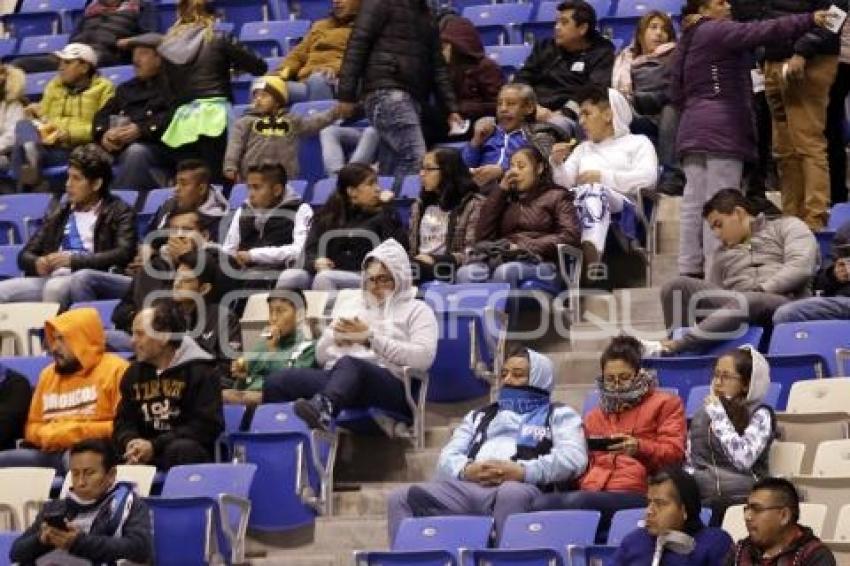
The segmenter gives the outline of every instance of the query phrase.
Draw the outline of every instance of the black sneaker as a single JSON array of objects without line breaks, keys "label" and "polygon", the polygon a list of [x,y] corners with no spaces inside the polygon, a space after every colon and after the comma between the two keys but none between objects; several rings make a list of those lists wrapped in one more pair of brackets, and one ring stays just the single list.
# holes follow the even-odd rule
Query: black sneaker
[{"label": "black sneaker", "polygon": [[294,404],[294,413],[305,422],[309,428],[330,431],[333,420],[332,411],[333,408],[332,403],[328,398],[320,394],[316,394],[310,400],[304,399],[297,400]]}]

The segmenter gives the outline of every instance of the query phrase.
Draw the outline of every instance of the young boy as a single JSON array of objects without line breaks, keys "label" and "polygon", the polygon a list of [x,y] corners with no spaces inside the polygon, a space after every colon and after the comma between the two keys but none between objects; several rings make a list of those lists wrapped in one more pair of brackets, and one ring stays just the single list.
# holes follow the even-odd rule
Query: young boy
[{"label": "young boy", "polygon": [[307,119],[287,113],[288,93],[285,81],[276,76],[265,76],[255,81],[252,88],[253,103],[251,109],[235,123],[225,154],[223,170],[226,177],[232,181],[247,179],[248,168],[268,163],[279,163],[284,166],[291,179],[298,177],[298,136],[314,134],[336,120],[338,113],[336,108],[314,114]]},{"label": "young boy", "polygon": [[232,376],[236,383],[235,388],[223,390],[223,402],[230,404],[243,404],[253,406],[262,403],[262,391],[265,378],[271,374],[287,368],[315,368],[315,342],[304,337],[299,328],[305,308],[304,296],[298,291],[287,291],[279,290],[270,292],[268,297],[269,323],[262,335],[265,339],[245,356],[234,360],[231,369]]}]

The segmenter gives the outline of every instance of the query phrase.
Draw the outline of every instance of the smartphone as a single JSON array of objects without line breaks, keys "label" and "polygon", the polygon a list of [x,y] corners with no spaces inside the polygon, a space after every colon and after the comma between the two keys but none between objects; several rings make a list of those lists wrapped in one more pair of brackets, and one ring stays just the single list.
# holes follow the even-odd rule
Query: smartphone
[{"label": "smartphone", "polygon": [[606,451],[610,449],[610,446],[618,444],[622,441],[620,438],[606,437],[588,437],[587,440],[588,449],[594,451]]},{"label": "smartphone", "polygon": [[67,530],[64,514],[45,514],[44,519],[45,523],[51,527],[61,530]]}]

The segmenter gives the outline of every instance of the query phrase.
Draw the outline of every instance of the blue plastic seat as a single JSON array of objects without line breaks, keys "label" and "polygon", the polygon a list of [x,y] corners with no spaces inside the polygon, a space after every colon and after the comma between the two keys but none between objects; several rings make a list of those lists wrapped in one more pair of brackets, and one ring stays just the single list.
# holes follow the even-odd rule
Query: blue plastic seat
[{"label": "blue plastic seat", "polygon": [[785,410],[792,385],[798,381],[822,378],[827,372],[826,362],[820,354],[770,354],[765,356],[770,368],[771,381],[780,385],[781,389],[775,408],[781,411]]},{"label": "blue plastic seat", "polygon": [[846,202],[841,203],[837,203],[831,207],[829,218],[827,225],[827,229],[832,230],[837,230],[844,224],[850,221],[850,203]]},{"label": "blue plastic seat", "polygon": [[[695,415],[704,404],[704,400],[708,396],[710,389],[709,385],[694,386],[690,391],[686,405],[686,416],[689,420]],[[782,383],[771,382],[761,404],[767,405],[776,410],[782,393]]]},{"label": "blue plastic seat", "polygon": [[315,207],[320,207],[324,205],[336,189],[336,183],[337,181],[335,177],[330,177],[328,178],[320,179],[313,184],[312,191],[309,201],[310,204]]},{"label": "blue plastic seat", "polygon": [[461,565],[460,548],[466,551],[486,548],[493,525],[492,518],[484,516],[437,516],[435,517],[424,517],[406,518],[400,523],[396,538],[391,544],[391,552],[374,552],[360,551],[355,553],[355,562],[360,566],[403,566],[415,564]]},{"label": "blue plastic seat", "polygon": [[127,189],[123,189],[119,190],[110,190],[111,194],[120,198],[127,204],[132,208],[135,208],[139,200],[139,191]]},{"label": "blue plastic seat", "polygon": [[850,347],[850,321],[842,320],[824,320],[793,323],[783,323],[775,326],[771,339],[769,349],[770,354],[787,356],[799,354],[816,354],[822,357],[825,364],[824,377],[843,375],[838,359],[838,350]]},{"label": "blue plastic seat", "polygon": [[9,531],[0,532],[0,565],[5,566],[11,566],[12,563],[9,560],[9,556],[13,545],[16,539],[21,536],[24,532]]},{"label": "blue plastic seat", "polygon": [[28,193],[22,194],[0,195],[0,242],[25,244],[36,231],[36,226],[47,212],[51,199],[51,195],[46,193]]},{"label": "blue plastic seat", "polygon": [[33,35],[47,35],[72,31],[63,25],[64,16],[71,11],[83,9],[87,0],[23,0],[19,10],[15,13],[3,15],[2,20],[6,30],[14,37],[21,38]]},{"label": "blue plastic seat", "polygon": [[503,45],[489,46],[485,47],[485,52],[488,57],[499,65],[506,75],[514,73],[523,66],[525,61],[531,52],[532,46],[527,44],[519,45]]},{"label": "blue plastic seat", "polygon": [[251,505],[247,498],[257,467],[252,464],[198,464],[173,467],[168,471],[160,496],[147,498],[153,520],[154,544],[158,565],[176,566],[206,564],[216,550],[226,564],[244,562],[244,545]]},{"label": "blue plastic seat", "polygon": [[118,66],[106,67],[99,70],[100,74],[104,77],[110,80],[113,84],[117,86],[126,82],[134,78],[135,74],[134,67],[131,65],[120,65]]},{"label": "blue plastic seat", "polygon": [[26,377],[32,386],[35,387],[37,383],[42,370],[55,360],[50,356],[42,355],[40,356],[22,356],[4,357],[0,358],[0,366],[4,366]]},{"label": "blue plastic seat", "polygon": [[17,259],[20,252],[23,248],[23,244],[9,244],[5,245],[0,245],[0,280],[19,277],[23,274],[18,266]]},{"label": "blue plastic seat", "polygon": [[820,231],[814,232],[819,248],[822,263],[826,262],[832,259],[832,246],[836,233],[834,230],[821,230]]},{"label": "blue plastic seat", "polygon": [[234,210],[239,208],[247,200],[248,192],[247,185],[244,183],[239,183],[232,186],[229,201],[230,208]]},{"label": "blue plastic seat", "polygon": [[247,410],[247,406],[240,404],[223,404],[224,430],[216,441],[215,450],[215,462],[224,462],[226,457],[231,457],[229,448],[230,444],[229,439],[231,434],[238,432]]},{"label": "blue plastic seat", "polygon": [[61,49],[69,42],[69,34],[57,34],[55,35],[34,35],[23,37],[19,45],[17,56],[50,54]]},{"label": "blue plastic seat", "polygon": [[114,325],[112,322],[112,313],[120,301],[121,300],[103,300],[84,302],[78,302],[71,305],[70,309],[83,308],[93,308],[97,311],[99,315],[105,330],[114,329]]},{"label": "blue plastic seat", "polygon": [[240,32],[241,28],[246,24],[252,22],[269,20],[271,16],[268,0],[214,0],[216,1],[212,4],[219,19],[234,24],[236,32]]},{"label": "blue plastic seat", "polygon": [[14,38],[2,38],[0,41],[0,60],[5,61],[9,59],[15,54],[18,44],[18,40]]},{"label": "blue plastic seat", "polygon": [[[522,34],[524,41],[531,44],[537,41],[553,37],[554,33],[554,24],[558,16],[557,6],[561,4],[561,0],[535,2],[536,6],[536,11],[532,12],[532,20],[526,23],[521,26]],[[589,4],[594,8],[597,16],[597,21],[609,15],[610,10],[612,3],[608,0],[590,0]]]},{"label": "blue plastic seat", "polygon": [[519,32],[520,26],[531,20],[532,5],[528,3],[508,3],[504,4],[487,4],[467,7],[463,9],[462,15],[471,21],[478,31],[482,41],[486,45],[521,43],[521,38]]},{"label": "blue plastic seat", "polygon": [[[300,19],[315,21],[329,17],[332,5],[331,0],[300,0],[298,3],[299,9],[297,14]],[[279,1],[284,2],[284,0]]]},{"label": "blue plastic seat", "polygon": [[599,24],[600,28],[606,36],[621,39],[626,43],[633,39],[637,21],[646,13],[653,10],[658,10],[666,13],[675,19],[677,19],[681,10],[681,0],[620,0],[614,4],[616,8],[613,14],[607,18],[599,18]]},{"label": "blue plastic seat", "polygon": [[264,57],[281,56],[287,54],[295,44],[299,42],[309,31],[312,22],[305,20],[288,20],[286,21],[271,21],[247,22],[242,26],[240,34],[240,41],[251,47]]},{"label": "blue plastic seat", "polygon": [[39,100],[43,95],[43,93],[47,85],[56,75],[56,72],[50,72],[31,73],[27,74],[26,79],[25,89],[24,93],[28,99],[35,101]]},{"label": "blue plastic seat", "polygon": [[138,229],[140,237],[144,237],[148,230],[148,226],[161,206],[173,195],[173,188],[159,188],[150,190],[147,194],[140,210],[137,214]]},{"label": "blue plastic seat", "polygon": [[[325,176],[321,147],[318,134],[309,136],[305,136],[300,139],[299,162],[300,177],[305,179],[311,183],[314,183]],[[318,112],[329,110],[335,106],[336,102],[332,100],[325,101],[314,101],[292,104],[291,113],[299,116],[306,117]]]},{"label": "blue plastic seat", "polygon": [[312,524],[319,511],[331,512],[332,494],[332,475],[336,446],[336,436],[310,430],[294,413],[291,403],[279,404],[264,404],[257,407],[252,420],[249,432],[234,432],[229,435],[231,450],[236,459],[257,464],[258,470],[250,495],[252,503],[250,527],[260,531],[278,531],[292,529]]},{"label": "blue plastic seat", "polygon": [[[644,519],[646,512],[646,508],[635,508],[619,510],[613,515],[607,540],[607,544],[616,548],[621,544],[623,539],[634,530],[643,526],[639,523]],[[711,518],[711,509],[703,507],[700,512],[700,519],[707,526]]]}]

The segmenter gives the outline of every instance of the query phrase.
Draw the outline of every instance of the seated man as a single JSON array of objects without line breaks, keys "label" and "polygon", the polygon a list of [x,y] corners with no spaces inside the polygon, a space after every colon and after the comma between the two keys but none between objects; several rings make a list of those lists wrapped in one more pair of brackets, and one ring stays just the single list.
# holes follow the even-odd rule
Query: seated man
[{"label": "seated man", "polygon": [[[222,248],[227,253],[233,256],[238,265],[245,270],[244,283],[251,287],[274,287],[281,271],[292,264],[301,256],[313,216],[312,208],[302,200],[287,184],[287,172],[280,164],[263,164],[249,169],[247,177],[248,200],[235,212]],[[264,277],[264,272],[272,277]]]},{"label": "seated man", "polygon": [[554,123],[565,129],[572,137],[577,137],[576,123],[579,110],[575,97],[580,89],[590,84],[606,87],[610,86],[614,60],[614,45],[597,31],[597,18],[593,7],[583,0],[566,0],[557,6],[558,13],[553,38],[536,42],[531,53],[514,78],[516,82],[528,84],[533,88],[539,101],[537,119]]},{"label": "seated man", "polygon": [[555,143],[566,139],[566,133],[556,126],[550,124],[540,123],[535,120],[537,100],[533,89],[527,85],[519,83],[511,83],[501,87],[497,100],[496,120],[489,118],[483,118],[477,121],[472,139],[463,150],[463,160],[470,169],[477,184],[482,187],[491,187],[498,182],[509,168],[512,155],[519,149],[529,144],[537,146],[539,150],[547,156]]},{"label": "seated man", "polygon": [[815,277],[814,288],[818,296],[790,302],[778,308],[773,317],[773,324],[831,319],[850,319],[850,223],[846,223],[837,230],[832,245],[832,260],[822,266]]},{"label": "seated man", "polygon": [[224,403],[254,406],[262,402],[262,392],[265,378],[274,372],[291,368],[312,368],[316,365],[315,352],[315,342],[303,336],[300,326],[304,322],[305,300],[303,294],[299,291],[272,290],[268,295],[269,323],[261,334],[262,340],[249,352],[232,362],[231,374],[235,383],[233,388],[223,390]]},{"label": "seated man", "polygon": [[[11,561],[23,564],[112,564],[128,561],[138,564],[151,563],[153,558],[152,523],[147,505],[130,484],[116,482],[116,471],[119,460],[113,445],[105,438],[80,441],[70,449],[71,490],[64,499],[47,501],[33,523],[13,544],[10,554]],[[52,522],[58,518],[65,527],[58,527]]]},{"label": "seated man", "polygon": [[103,328],[97,310],[90,308],[73,309],[47,321],[45,327],[48,349],[55,361],[43,370],[33,395],[25,428],[26,447],[0,452],[0,467],[21,466],[53,467],[63,473],[67,470],[67,458],[65,451],[81,440],[110,437],[119,400],[119,383],[128,365],[124,359],[106,352]]},{"label": "seated man", "polygon": [[[703,206],[703,217],[722,244],[713,257],[707,281],[686,277],[678,277],[665,284],[661,293],[666,328],[690,327],[680,339],[645,343],[649,354],[671,354],[698,349],[735,331],[744,323],[769,326],[776,309],[795,298],[806,295],[819,257],[818,245],[810,229],[797,217],[769,216],[762,212],[737,189],[722,189]],[[698,308],[707,315],[700,322],[693,320]]]},{"label": "seated man", "polygon": [[122,297],[129,285],[129,279],[115,271],[123,271],[135,252],[137,239],[134,212],[124,201],[108,192],[112,175],[110,156],[103,150],[92,143],[74,149],[68,161],[67,200],[47,213],[43,224],[25,245],[18,258],[18,263],[26,277],[0,281],[0,303],[36,301],[57,302],[64,308],[74,302]]},{"label": "seated man", "polygon": [[355,315],[337,318],[323,333],[316,346],[318,363],[325,369],[287,369],[266,379],[263,388],[263,402],[282,402],[295,401],[295,412],[312,428],[329,429],[333,419],[343,409],[351,407],[377,407],[405,415],[411,415],[400,376],[405,365],[421,372],[429,369],[436,354],[438,335],[437,321],[433,311],[422,301],[414,299],[411,288],[412,278],[409,260],[405,250],[395,239],[388,239],[369,253],[363,263],[362,296]]},{"label": "seated man", "polygon": [[218,380],[208,378],[215,369],[215,360],[191,338],[185,335],[186,327],[177,305],[168,299],[159,301],[154,307],[143,309],[135,318],[133,324],[133,343],[136,359],[127,370],[121,382],[121,399],[115,419],[113,439],[127,464],[153,464],[164,471],[176,465],[211,462],[215,441],[223,429],[222,400]]},{"label": "seated man", "polygon": [[531,511],[532,501],[541,494],[539,486],[563,484],[577,478],[587,466],[587,453],[580,418],[572,408],[551,401],[550,397],[554,384],[554,369],[550,359],[533,350],[518,347],[507,358],[502,369],[502,384],[497,402],[467,414],[441,453],[437,468],[438,480],[395,490],[388,498],[388,524],[390,541],[394,540],[400,522],[406,517],[438,515],[490,515],[494,517],[498,537],[508,514]]},{"label": "seated man", "polygon": [[135,77],[117,87],[115,95],[94,117],[94,140],[111,153],[117,156],[118,173],[113,185],[119,189],[147,190],[167,186],[170,176],[171,161],[160,138],[170,122],[172,111],[174,105],[168,84],[161,70],[162,60],[156,49],[161,40],[160,34],[150,33],[127,40],[127,46],[132,48]]},{"label": "seated man", "polygon": [[650,140],[644,136],[631,134],[629,128],[632,118],[632,112],[627,101],[622,94],[613,89],[594,86],[588,86],[576,95],[580,105],[580,123],[588,140],[579,144],[562,164],[556,162],[565,148],[556,145],[553,170],[554,181],[565,188],[573,188],[583,224],[582,245],[587,266],[598,263],[603,254],[612,213],[622,212],[626,198],[635,203],[640,189],[654,188],[657,180],[658,164],[654,148]]},{"label": "seated man", "polygon": [[744,514],[749,536],[738,542],[730,551],[725,562],[726,566],[743,566],[759,564],[796,564],[808,566],[836,566],[836,561],[830,549],[814,535],[811,528],[799,524],[800,508],[800,499],[795,487],[789,480],[778,478],[765,478],[755,484],[746,504]]},{"label": "seated man", "polygon": [[669,468],[651,476],[648,481],[647,506],[644,526],[635,530],[624,538],[613,560],[617,565],[651,564],[654,557],[660,557],[660,564],[667,566],[721,566],[733,543],[729,535],[721,529],[705,527],[700,517],[701,501],[699,488],[692,476],[678,468]]},{"label": "seated man", "polygon": [[22,188],[37,188],[41,182],[41,166],[63,165],[74,147],[90,142],[92,138],[92,125],[95,114],[114,95],[114,85],[107,79],[97,74],[98,59],[91,47],[78,43],[71,43],[53,54],[60,59],[58,75],[46,85],[41,101],[25,107],[25,114],[29,119],[18,122],[15,133],[16,145],[12,155],[12,174]]}]

